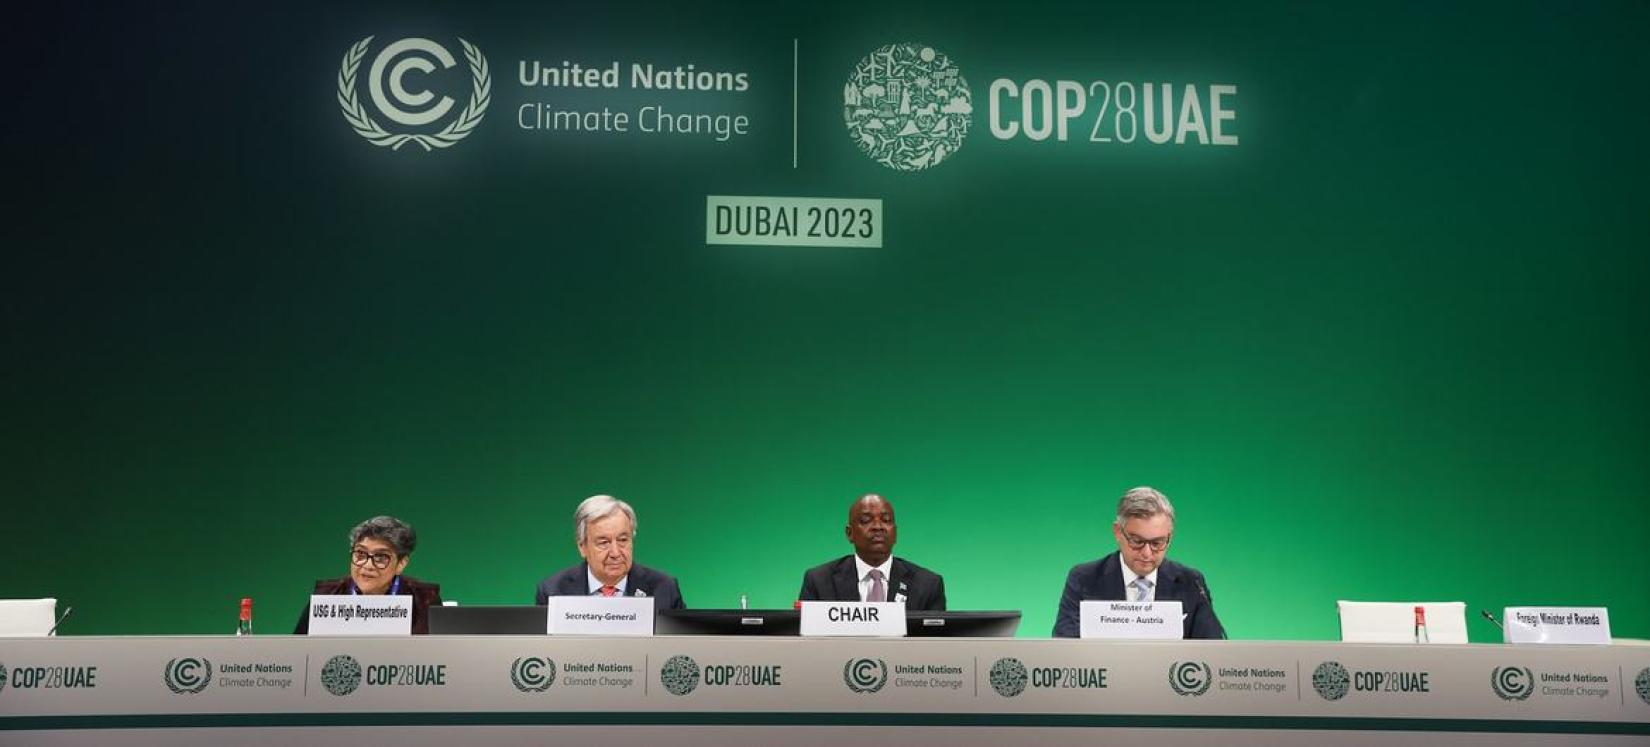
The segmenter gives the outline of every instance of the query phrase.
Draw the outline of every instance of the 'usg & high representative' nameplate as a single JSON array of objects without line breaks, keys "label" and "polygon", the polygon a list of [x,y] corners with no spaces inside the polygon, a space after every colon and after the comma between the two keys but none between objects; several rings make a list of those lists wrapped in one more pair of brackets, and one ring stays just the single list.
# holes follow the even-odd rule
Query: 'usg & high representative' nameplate
[{"label": "'usg & high representative' nameplate", "polygon": [[1080,602],[1080,638],[1152,640],[1176,640],[1184,637],[1182,603],[1177,601],[1130,602],[1089,600]]},{"label": "'usg & high representative' nameplate", "polygon": [[1600,607],[1506,607],[1504,611],[1504,642],[1509,643],[1565,644],[1589,644],[1608,645],[1612,643],[1607,609]]},{"label": "'usg & high representative' nameplate", "polygon": [[805,601],[801,603],[800,632],[802,636],[844,636],[899,637],[906,635],[905,606],[903,602],[841,602]]},{"label": "'usg & high representative' nameplate", "polygon": [[308,635],[325,636],[358,635],[363,636],[405,636],[411,634],[412,597],[403,595],[311,595]]},{"label": "'usg & high representative' nameplate", "polygon": [[652,636],[654,632],[654,599],[646,597],[556,596],[548,600],[547,633],[556,635]]}]

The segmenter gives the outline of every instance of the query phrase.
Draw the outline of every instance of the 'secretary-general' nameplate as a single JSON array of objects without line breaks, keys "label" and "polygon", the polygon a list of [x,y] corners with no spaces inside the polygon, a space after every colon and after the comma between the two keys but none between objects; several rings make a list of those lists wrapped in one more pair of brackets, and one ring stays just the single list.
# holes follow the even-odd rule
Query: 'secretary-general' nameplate
[{"label": "'secretary-general' nameplate", "polygon": [[308,635],[325,636],[349,635],[372,636],[405,636],[411,634],[412,597],[403,595],[311,595]]},{"label": "'secretary-general' nameplate", "polygon": [[646,597],[558,596],[548,599],[547,634],[558,635],[652,636],[654,631],[654,599]]}]

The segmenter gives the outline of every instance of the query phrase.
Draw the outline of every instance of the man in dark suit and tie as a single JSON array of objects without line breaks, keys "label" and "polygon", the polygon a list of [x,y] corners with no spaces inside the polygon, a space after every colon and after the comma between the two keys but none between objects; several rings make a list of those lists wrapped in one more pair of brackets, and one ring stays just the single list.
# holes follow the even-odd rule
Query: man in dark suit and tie
[{"label": "man in dark suit and tie", "polygon": [[867,493],[850,506],[845,532],[856,553],[813,567],[805,572],[799,599],[806,601],[882,601],[903,602],[908,610],[941,611],[947,609],[942,577],[909,561],[891,556],[897,535],[893,506],[884,497]]},{"label": "man in dark suit and tie", "polygon": [[1113,531],[1119,550],[1098,560],[1077,565],[1070,570],[1060,602],[1053,634],[1057,637],[1078,637],[1080,632],[1080,602],[1084,600],[1126,601],[1180,601],[1184,615],[1184,637],[1190,639],[1224,639],[1226,634],[1215,612],[1203,575],[1195,569],[1166,559],[1166,550],[1172,538],[1175,516],[1173,507],[1162,493],[1150,487],[1137,487],[1126,492],[1119,502]]},{"label": "man in dark suit and tie", "polygon": [[535,604],[546,605],[550,596],[609,596],[652,597],[656,610],[679,609],[685,607],[676,579],[666,573],[633,563],[633,542],[636,531],[636,514],[629,504],[610,496],[598,495],[585,499],[574,512],[575,538],[578,549],[585,562],[563,570],[538,583]]}]

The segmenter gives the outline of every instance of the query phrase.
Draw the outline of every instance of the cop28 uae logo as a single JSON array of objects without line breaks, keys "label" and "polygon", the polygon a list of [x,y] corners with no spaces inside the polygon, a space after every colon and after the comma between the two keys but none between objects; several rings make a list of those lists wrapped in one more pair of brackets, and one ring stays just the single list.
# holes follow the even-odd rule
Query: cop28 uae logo
[{"label": "cop28 uae logo", "polygon": [[1207,692],[1212,682],[1211,670],[1205,662],[1173,662],[1168,671],[1169,685],[1179,696],[1201,696]]},{"label": "cop28 uae logo", "polygon": [[358,689],[362,679],[362,669],[358,661],[349,655],[338,655],[330,658],[323,666],[320,673],[321,684],[330,693],[336,696],[348,695]]},{"label": "cop28 uae logo", "polygon": [[888,679],[888,670],[884,661],[880,659],[861,658],[847,661],[843,669],[844,682],[852,692],[865,694],[876,693],[884,687]]},{"label": "cop28 uae logo", "polygon": [[860,60],[844,86],[844,118],[850,135],[860,150],[873,160],[897,171],[919,171],[936,166],[960,149],[971,123],[972,97],[967,82],[947,55],[931,47],[912,42],[883,46]]},{"label": "cop28 uae logo", "polygon": [[[1639,672],[1634,681],[1635,690],[1637,694],[1646,704],[1650,704],[1650,666]],[[4,668],[0,666],[0,687],[4,686]]]},{"label": "cop28 uae logo", "polygon": [[555,682],[557,669],[555,662],[551,659],[544,657],[525,657],[514,660],[511,669],[511,682],[520,692],[544,692]]},{"label": "cop28 uae logo", "polygon": [[989,681],[994,690],[1003,697],[1013,697],[1019,695],[1025,690],[1028,679],[1028,671],[1022,662],[1015,658],[1005,658],[995,661],[989,672]]},{"label": "cop28 uae logo", "polygon": [[1350,674],[1339,662],[1329,661],[1318,664],[1312,675],[1312,684],[1317,693],[1326,700],[1333,701],[1339,700],[1347,694],[1350,681]]},{"label": "cop28 uae logo", "polygon": [[673,695],[682,696],[691,693],[696,687],[699,681],[700,669],[696,662],[690,657],[683,655],[678,655],[670,658],[662,666],[660,672],[661,684]]},{"label": "cop28 uae logo", "polygon": [[[363,104],[358,90],[360,68],[372,45],[373,37],[369,36],[352,45],[343,58],[337,81],[337,98],[345,119],[356,133],[375,145],[397,150],[410,141],[428,151],[452,146],[470,134],[482,119],[490,102],[490,77],[487,61],[478,48],[465,39],[458,39],[468,66],[468,102],[455,116],[451,113],[457,102],[452,96],[439,95],[425,87],[439,80],[449,82],[454,76],[441,74],[457,66],[457,60],[447,48],[432,40],[414,37],[391,42],[376,53],[366,73],[369,98],[390,129],[380,124]],[[443,120],[446,124],[438,130],[429,131]]]},{"label": "cop28 uae logo", "polygon": [[212,671],[210,660],[202,658],[175,658],[168,661],[163,673],[163,678],[167,687],[175,694],[199,693],[205,690],[211,681]]},{"label": "cop28 uae logo", "polygon": [[1491,674],[1491,689],[1500,699],[1508,701],[1520,701],[1527,700],[1534,691],[1534,677],[1530,669],[1522,667],[1496,667]]}]

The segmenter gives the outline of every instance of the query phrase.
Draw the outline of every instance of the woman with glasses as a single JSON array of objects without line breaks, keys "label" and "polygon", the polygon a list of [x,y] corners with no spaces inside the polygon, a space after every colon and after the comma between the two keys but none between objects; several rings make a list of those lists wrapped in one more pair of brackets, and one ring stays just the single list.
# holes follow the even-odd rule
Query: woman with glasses
[{"label": "woman with glasses", "polygon": [[[359,523],[350,533],[349,576],[316,581],[313,593],[324,595],[403,595],[412,597],[412,611],[411,632],[416,635],[428,633],[428,608],[442,605],[438,585],[402,575],[416,544],[416,533],[410,525],[391,516],[378,516]],[[294,631],[300,635],[307,635],[310,612],[307,606]]]}]

